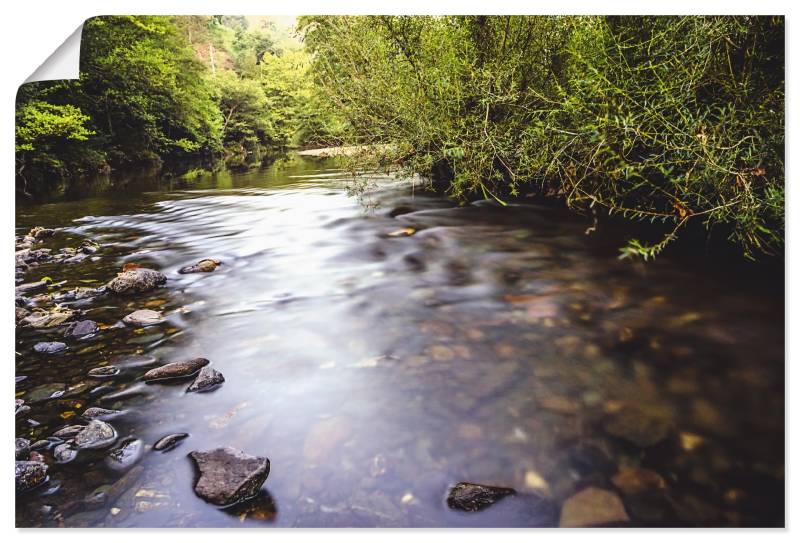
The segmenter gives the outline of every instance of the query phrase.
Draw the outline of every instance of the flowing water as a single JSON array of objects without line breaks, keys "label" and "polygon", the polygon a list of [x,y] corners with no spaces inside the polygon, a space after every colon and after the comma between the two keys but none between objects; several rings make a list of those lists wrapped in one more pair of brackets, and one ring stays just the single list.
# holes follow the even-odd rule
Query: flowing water
[{"label": "flowing water", "polygon": [[[74,305],[103,327],[89,342],[70,341],[61,356],[33,353],[35,342],[62,340],[63,328],[16,330],[16,395],[32,408],[17,418],[16,436],[36,441],[69,424],[84,424],[79,415],[92,405],[125,410],[111,422],[120,437],[141,438],[147,450],[127,473],[109,469],[102,451],[81,451],[71,463],[55,464],[50,449],[41,451],[50,467],[47,483],[16,498],[17,526],[502,526],[557,525],[563,503],[588,486],[608,490],[621,497],[629,525],[727,526],[784,524],[784,332],[782,271],[765,281],[745,266],[717,265],[704,257],[661,258],[647,265],[615,258],[621,240],[585,235],[586,220],[556,209],[522,203],[505,208],[485,201],[459,207],[409,181],[375,177],[361,199],[348,195],[349,176],[330,162],[295,157],[266,169],[237,174],[222,172],[182,184],[142,181],[116,191],[16,209],[18,236],[37,224],[59,230],[41,246],[57,249],[92,239],[102,247],[92,258],[73,264],[43,264],[27,272],[25,282],[47,277],[67,283],[52,291],[103,284],[129,262],[161,270],[168,276],[167,287],[133,297],[104,297]],[[258,498],[227,510],[208,505],[193,493],[195,471],[188,452],[229,446],[271,459],[271,472]],[[210,393],[185,393],[187,383],[144,384],[148,357],[165,362],[204,356],[225,376],[225,384]],[[520,493],[476,514],[450,510],[445,500],[449,487],[460,481],[513,487]],[[145,329],[122,325],[123,316],[143,307],[163,311],[167,321]],[[223,262],[214,273],[179,275],[177,269],[208,256]],[[150,449],[159,438],[176,431],[190,436],[166,453]],[[123,369],[114,379],[92,380],[86,371],[111,363]],[[546,497],[555,514],[523,505],[530,492]],[[83,501],[99,489],[112,496],[96,508]],[[577,514],[591,517],[615,506],[606,501]],[[102,394],[125,389],[133,392],[116,400],[99,400]],[[645,477],[636,467],[646,468],[661,477]],[[636,475],[626,484],[617,472]]]}]

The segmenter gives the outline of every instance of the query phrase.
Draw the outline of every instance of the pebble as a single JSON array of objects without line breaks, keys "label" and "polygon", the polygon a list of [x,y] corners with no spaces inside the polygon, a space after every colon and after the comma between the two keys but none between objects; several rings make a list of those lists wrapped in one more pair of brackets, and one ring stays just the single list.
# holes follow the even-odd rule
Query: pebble
[{"label": "pebble", "polygon": [[141,440],[132,438],[128,438],[122,442],[120,446],[110,451],[106,459],[106,465],[110,468],[117,471],[121,471],[129,469],[141,458],[144,452],[144,446]]},{"label": "pebble", "polygon": [[447,503],[450,508],[470,512],[474,512],[482,510],[492,505],[505,497],[515,495],[516,491],[512,488],[489,486],[466,482],[460,482],[450,489],[447,499]]},{"label": "pebble", "polygon": [[177,433],[173,434],[170,434],[158,440],[153,447],[154,450],[159,451],[166,451],[170,450],[175,447],[186,438],[189,437],[189,433]]},{"label": "pebble", "polygon": [[150,370],[143,377],[145,381],[153,381],[189,377],[198,372],[203,367],[209,364],[209,360],[202,358],[197,358],[189,360],[170,363]]},{"label": "pebble", "polygon": [[630,519],[621,500],[618,495],[610,491],[594,487],[588,487],[567,499],[562,506],[559,527],[593,527],[613,525],[628,522]]},{"label": "pebble", "polygon": [[107,420],[115,417],[125,412],[122,411],[97,407],[92,407],[85,410],[81,416],[86,420],[92,420],[96,419],[103,420]]},{"label": "pebble", "polygon": [[43,354],[54,354],[62,352],[66,350],[67,348],[66,344],[61,342],[40,342],[35,344],[33,348],[35,352]]},{"label": "pebble", "polygon": [[105,286],[110,291],[117,294],[142,293],[162,286],[166,283],[167,279],[165,275],[158,271],[146,268],[139,268],[137,267],[120,273]]},{"label": "pebble", "polygon": [[22,438],[15,438],[15,460],[26,460],[30,454],[31,448],[31,443],[28,439]]},{"label": "pebble", "polygon": [[76,339],[76,340],[89,338],[95,335],[99,330],[97,323],[91,320],[82,320],[69,324],[64,333],[64,337],[67,339]]},{"label": "pebble", "polygon": [[203,366],[195,379],[187,389],[187,392],[208,392],[217,388],[226,381],[222,373],[208,366]]},{"label": "pebble", "polygon": [[629,495],[633,495],[655,490],[662,490],[666,488],[666,483],[663,477],[654,471],[642,468],[625,468],[611,478],[611,482],[624,494]]},{"label": "pebble", "polygon": [[121,369],[116,366],[110,365],[90,369],[87,374],[89,376],[95,378],[109,378],[118,375]]},{"label": "pebble", "polygon": [[130,325],[145,327],[162,323],[164,319],[161,313],[157,311],[149,309],[140,309],[129,314],[123,318],[123,322]]}]

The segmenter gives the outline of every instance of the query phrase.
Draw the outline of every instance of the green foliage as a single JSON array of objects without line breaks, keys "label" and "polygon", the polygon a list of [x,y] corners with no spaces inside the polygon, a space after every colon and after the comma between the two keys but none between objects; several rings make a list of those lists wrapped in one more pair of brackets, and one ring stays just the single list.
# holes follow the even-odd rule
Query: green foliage
[{"label": "green foliage", "polygon": [[634,220],[664,223],[665,235],[654,245],[633,240],[622,255],[652,258],[665,247],[688,221],[701,221],[708,229],[723,224],[747,256],[783,250],[784,147],[784,21],[777,17],[322,17],[301,18],[305,42],[312,53],[315,78],[347,123],[346,142],[353,144],[392,144],[393,158],[410,171],[451,179],[450,192],[459,198],[475,192],[500,199],[503,194],[535,193],[560,198],[577,210],[593,208]]}]

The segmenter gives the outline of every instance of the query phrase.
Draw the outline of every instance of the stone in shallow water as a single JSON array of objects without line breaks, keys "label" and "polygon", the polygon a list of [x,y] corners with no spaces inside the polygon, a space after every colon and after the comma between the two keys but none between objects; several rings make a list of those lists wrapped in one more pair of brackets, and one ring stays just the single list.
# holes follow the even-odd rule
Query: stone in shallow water
[{"label": "stone in shallow water", "polygon": [[160,312],[149,309],[140,309],[142,310],[137,310],[123,318],[123,322],[130,325],[139,326],[150,326],[164,322],[164,318]]},{"label": "stone in shallow water", "polygon": [[154,450],[159,451],[166,451],[170,450],[175,447],[179,443],[186,438],[189,437],[189,433],[174,433],[166,436],[158,440],[153,447]]},{"label": "stone in shallow water", "polygon": [[86,319],[88,320],[83,320],[72,323],[66,328],[64,335],[65,339],[84,339],[92,336],[98,332],[99,328],[96,322]]},{"label": "stone in shallow water", "polygon": [[628,468],[622,470],[612,478],[612,483],[626,495],[633,495],[654,490],[662,490],[666,488],[666,483],[662,476],[655,472],[644,468]]},{"label": "stone in shallow water", "polygon": [[71,425],[60,429],[52,434],[53,436],[61,439],[68,439],[73,437],[85,429],[85,425]]},{"label": "stone in shallow water", "polygon": [[38,353],[47,354],[53,354],[62,352],[66,350],[67,348],[66,344],[59,342],[40,342],[34,345],[34,351]]},{"label": "stone in shallow water", "polygon": [[206,501],[219,506],[228,506],[256,495],[269,474],[270,463],[267,458],[248,455],[231,447],[226,447],[203,452],[193,451],[189,455],[195,463],[199,473],[199,477],[194,488],[196,494]]},{"label": "stone in shallow water", "polygon": [[115,417],[123,413],[123,411],[108,409],[97,407],[92,407],[85,410],[81,417],[87,420],[92,420],[96,419],[103,420],[107,420]]},{"label": "stone in shallow water", "polygon": [[28,458],[31,449],[31,445],[30,441],[24,438],[15,438],[15,460],[24,460]]},{"label": "stone in shallow water", "polygon": [[613,414],[605,421],[604,428],[608,434],[625,440],[641,448],[646,448],[657,444],[667,438],[671,431],[671,425],[666,420],[648,415],[634,408],[628,407]]},{"label": "stone in shallow water", "polygon": [[614,525],[627,522],[630,520],[622,502],[617,494],[595,487],[589,487],[568,498],[564,503],[561,510],[560,527],[585,527]]},{"label": "stone in shallow water", "polygon": [[76,446],[80,448],[91,449],[98,449],[108,446],[113,443],[117,436],[116,432],[112,426],[102,421],[94,419],[82,431],[75,436],[74,441]]},{"label": "stone in shallow water", "polygon": [[473,512],[482,510],[490,506],[505,497],[515,495],[516,491],[512,488],[502,487],[488,486],[466,482],[460,482],[450,489],[447,499],[447,503],[450,508],[464,511]]},{"label": "stone in shallow water", "polygon": [[117,367],[112,365],[94,368],[93,368],[88,371],[88,376],[95,378],[109,378],[117,375],[120,373],[120,369]]},{"label": "stone in shallow water", "polygon": [[138,439],[128,438],[119,447],[114,449],[108,453],[106,460],[106,465],[113,470],[122,471],[129,469],[142,457],[144,450],[143,442]]},{"label": "stone in shallow water", "polygon": [[32,489],[44,482],[47,477],[47,471],[48,467],[45,463],[36,461],[16,461],[15,466],[15,487],[17,493]]},{"label": "stone in shallow water", "polygon": [[120,273],[106,285],[107,289],[116,294],[141,293],[157,288],[165,284],[167,280],[166,276],[162,273],[158,271],[146,268],[135,268]]},{"label": "stone in shallow water", "polygon": [[77,449],[70,442],[66,442],[58,445],[53,449],[53,456],[57,464],[58,463],[66,463],[70,462],[75,459],[78,453]]},{"label": "stone in shallow water", "polygon": [[225,379],[222,373],[208,366],[204,366],[200,371],[196,378],[187,389],[187,392],[208,392],[220,386],[225,380]]},{"label": "stone in shallow water", "polygon": [[213,259],[204,259],[193,265],[187,266],[180,268],[178,272],[179,274],[202,273],[206,273],[213,272],[221,263],[220,261]]},{"label": "stone in shallow water", "polygon": [[148,371],[144,376],[144,381],[154,381],[168,379],[173,379],[189,377],[195,374],[203,367],[209,364],[209,360],[202,358],[198,358],[189,360],[170,363]]}]

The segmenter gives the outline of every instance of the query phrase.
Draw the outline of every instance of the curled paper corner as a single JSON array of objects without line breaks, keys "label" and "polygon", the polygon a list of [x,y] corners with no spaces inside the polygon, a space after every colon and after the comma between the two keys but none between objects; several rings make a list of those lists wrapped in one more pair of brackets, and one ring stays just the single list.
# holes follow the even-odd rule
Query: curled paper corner
[{"label": "curled paper corner", "polygon": [[79,78],[80,50],[83,23],[25,80],[25,83],[40,81],[74,79]]}]

